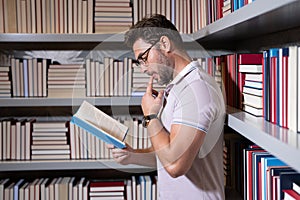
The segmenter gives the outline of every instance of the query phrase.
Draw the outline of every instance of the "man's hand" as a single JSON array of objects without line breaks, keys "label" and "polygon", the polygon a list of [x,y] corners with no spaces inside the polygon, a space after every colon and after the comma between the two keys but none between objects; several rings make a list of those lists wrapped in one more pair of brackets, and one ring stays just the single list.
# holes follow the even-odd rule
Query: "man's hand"
[{"label": "man's hand", "polygon": [[113,147],[115,146],[111,144],[106,144],[106,148],[108,148],[111,152],[114,160],[119,163],[125,165],[130,164],[133,162],[129,159],[131,159],[131,154],[135,153],[134,152],[134,150],[130,147],[127,144],[127,147],[123,149]]},{"label": "man's hand", "polygon": [[150,77],[146,91],[142,99],[142,109],[145,116],[147,115],[154,114],[158,114],[161,108],[163,101],[163,91],[160,91],[155,98],[153,95],[153,86],[152,88],[153,82],[153,77]]}]

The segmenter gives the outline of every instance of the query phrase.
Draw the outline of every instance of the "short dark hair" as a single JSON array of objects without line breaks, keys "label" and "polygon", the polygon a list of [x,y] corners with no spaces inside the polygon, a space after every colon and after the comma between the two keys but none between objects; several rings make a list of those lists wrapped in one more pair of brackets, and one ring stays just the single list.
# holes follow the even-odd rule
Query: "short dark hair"
[{"label": "short dark hair", "polygon": [[183,42],[181,37],[177,29],[173,23],[164,16],[159,14],[154,14],[156,15],[151,15],[150,17],[146,17],[139,21],[128,30],[125,34],[125,43],[128,47],[132,48],[133,45],[135,41],[141,38],[142,39],[146,42],[152,44],[153,44],[159,40],[161,36],[166,36],[171,40],[174,42],[177,47],[182,47]]}]

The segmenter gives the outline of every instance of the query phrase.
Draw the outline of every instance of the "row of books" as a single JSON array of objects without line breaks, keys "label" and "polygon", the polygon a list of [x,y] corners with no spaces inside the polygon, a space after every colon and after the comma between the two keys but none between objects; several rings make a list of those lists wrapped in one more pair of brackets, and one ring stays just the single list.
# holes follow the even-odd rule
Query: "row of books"
[{"label": "row of books", "polygon": [[30,199],[35,200],[42,199],[46,200],[50,199],[77,200],[101,200],[99,199],[107,200],[111,199],[120,200],[130,199],[157,200],[157,176],[141,175],[139,176],[135,176],[125,179],[89,179],[85,177],[73,177],[37,178],[33,180],[28,180],[25,178],[15,180],[8,178],[4,178],[0,180],[0,199],[13,199],[26,200]]},{"label": "row of books", "polygon": [[259,117],[263,116],[263,81],[262,66],[263,56],[262,52],[257,54],[240,54],[238,60],[238,86],[240,97],[239,107],[245,111]]},{"label": "row of books", "polygon": [[221,78],[221,82],[226,95],[227,105],[238,108],[258,117],[264,117],[266,121],[273,123],[281,127],[290,129],[295,132],[300,132],[300,121],[298,105],[299,103],[299,82],[298,78],[299,74],[298,65],[299,65],[300,47],[296,46],[291,46],[283,48],[274,48],[265,50],[261,53],[243,53],[223,55],[215,57],[207,58],[201,60],[204,69],[218,80]]},{"label": "row of books", "polygon": [[130,96],[132,92],[133,88],[133,81],[132,70],[133,66],[132,63],[132,59],[126,57],[122,60],[116,60],[109,57],[105,57],[103,62],[96,61],[88,59],[86,60],[87,78],[87,96]]},{"label": "row of books", "polygon": [[[104,57],[103,62],[90,59],[86,59],[83,64],[53,64],[50,59],[36,58],[11,58],[11,66],[0,67],[0,97],[46,97],[50,98],[95,97],[99,96],[103,97],[116,96],[141,96],[145,92],[147,84],[149,80],[149,76],[142,73],[140,68],[135,64],[131,58],[126,57],[122,60],[118,60],[110,57]],[[156,83],[154,83],[154,89],[160,90],[164,88]]]},{"label": "row of books", "polygon": [[94,15],[95,34],[96,33],[118,33],[123,32],[129,29],[133,22],[133,12],[132,8],[130,4],[130,0],[115,1],[111,1],[95,0]]},{"label": "row of books", "polygon": [[0,15],[1,13],[0,33],[93,33],[93,17],[94,1],[92,0],[28,0],[0,0]]},{"label": "row of books", "polygon": [[[105,147],[105,143],[94,135],[90,134],[84,129],[69,121],[42,121],[38,119],[5,119],[0,121],[0,160],[38,160],[61,159],[108,159],[112,158],[109,150]],[[150,147],[150,140],[147,134],[146,129],[142,126],[141,121],[137,118],[129,119],[126,117],[119,117],[119,121],[129,128],[126,134],[125,142],[134,148],[139,149]]]},{"label": "row of books", "polygon": [[9,77],[9,72],[10,70],[8,66],[0,66],[0,97],[11,97],[11,81]]},{"label": "row of books", "polygon": [[11,79],[12,89],[11,93],[13,97],[21,97],[19,96],[28,97],[47,97],[47,73],[48,67],[51,61],[47,59],[31,58],[17,59],[19,58],[11,58],[11,68],[10,70],[11,76],[8,77]]},{"label": "row of books", "polygon": [[255,0],[214,0],[210,1],[204,0],[134,0],[131,7],[130,0],[115,1],[93,0],[56,0],[52,1],[48,0],[32,0],[28,1],[22,0],[1,0],[0,6],[1,14],[0,33],[94,33],[118,33],[128,30],[131,25],[146,16],[152,14],[163,14],[174,23],[180,32],[184,33],[188,33],[199,30],[205,26],[242,7],[250,3]]},{"label": "row of books", "polygon": [[300,173],[289,167],[282,161],[263,149],[262,149],[256,145],[250,145],[248,148],[244,149],[243,155],[244,159],[244,199],[250,200],[255,199],[265,199],[269,200],[274,199],[300,199]]}]

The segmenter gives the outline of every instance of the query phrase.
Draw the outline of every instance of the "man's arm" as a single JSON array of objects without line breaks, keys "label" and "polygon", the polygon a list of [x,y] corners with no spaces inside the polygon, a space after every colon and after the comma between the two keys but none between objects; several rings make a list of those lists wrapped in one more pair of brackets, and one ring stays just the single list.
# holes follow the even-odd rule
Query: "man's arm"
[{"label": "man's arm", "polygon": [[107,144],[106,147],[111,150],[112,154],[113,157],[115,161],[121,164],[127,165],[128,164],[134,164],[151,167],[156,168],[156,157],[152,147],[145,149],[133,149],[129,146],[126,146],[128,147],[124,149],[114,148],[114,146],[110,144]]},{"label": "man's arm", "polygon": [[171,132],[169,133],[164,129],[161,123],[158,119],[150,121],[148,128],[148,133],[151,139],[152,145],[160,161],[168,173],[173,177],[177,177],[185,174],[190,168],[195,158],[198,154],[200,148],[204,140],[206,133],[195,128],[188,126],[180,124],[173,124],[171,128]]}]

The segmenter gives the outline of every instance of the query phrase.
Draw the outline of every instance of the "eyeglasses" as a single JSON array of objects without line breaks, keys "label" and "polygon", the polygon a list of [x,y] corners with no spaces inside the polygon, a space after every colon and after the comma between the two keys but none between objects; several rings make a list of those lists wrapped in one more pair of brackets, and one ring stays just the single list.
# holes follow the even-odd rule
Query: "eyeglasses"
[{"label": "eyeglasses", "polygon": [[145,65],[147,63],[148,57],[150,50],[160,41],[158,40],[142,53],[138,55],[137,61],[138,65]]}]

